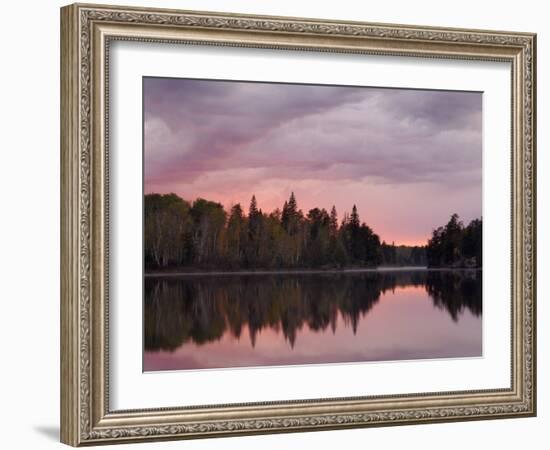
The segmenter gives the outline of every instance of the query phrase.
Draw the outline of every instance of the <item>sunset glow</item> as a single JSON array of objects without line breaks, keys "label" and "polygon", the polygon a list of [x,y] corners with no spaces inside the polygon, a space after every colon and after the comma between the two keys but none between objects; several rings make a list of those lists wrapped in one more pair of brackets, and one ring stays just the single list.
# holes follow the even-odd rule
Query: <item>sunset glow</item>
[{"label": "sunset glow", "polygon": [[175,193],[189,201],[202,198],[222,203],[227,211],[238,202],[246,212],[253,193],[264,213],[280,208],[293,191],[303,213],[314,207],[329,209],[335,205],[340,221],[355,203],[360,216],[385,242],[406,245],[425,244],[435,225],[446,223],[453,212],[466,223],[482,214],[482,94],[478,92],[461,92],[202,80],[155,78],[144,78],[144,193]]}]

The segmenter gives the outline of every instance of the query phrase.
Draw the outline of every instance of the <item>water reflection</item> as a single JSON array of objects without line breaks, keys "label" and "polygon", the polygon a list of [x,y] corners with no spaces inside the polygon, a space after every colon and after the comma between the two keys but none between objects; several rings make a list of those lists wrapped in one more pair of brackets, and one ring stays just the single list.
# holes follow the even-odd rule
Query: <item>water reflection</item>
[{"label": "water reflection", "polygon": [[[358,326],[383,298],[407,298],[417,315],[421,314],[428,322],[417,320],[407,326],[415,337],[414,328],[429,328],[431,320],[435,332],[442,334],[441,342],[448,342],[448,352],[443,348],[429,353],[430,346],[419,342],[417,350],[408,350],[407,357],[454,356],[462,354],[454,348],[457,340],[463,346],[461,333],[471,333],[472,325],[476,331],[475,354],[481,351],[481,321],[476,320],[462,331],[456,329],[465,313],[479,319],[482,312],[481,289],[481,271],[435,271],[421,270],[384,272],[285,274],[193,275],[178,277],[146,277],[145,282],[144,324],[146,370],[174,368],[221,367],[274,363],[329,362],[338,360],[351,361],[359,359],[385,359],[384,355],[375,357],[365,353],[366,342],[351,343],[357,336]],[[323,336],[324,343],[331,337],[342,344],[333,348],[334,355],[324,355],[321,348],[300,349],[301,358],[291,354],[302,335],[310,347],[320,347],[305,335]],[[401,333],[391,328],[400,328],[405,314],[411,317],[410,307],[395,305],[378,320],[386,323],[388,333]],[[278,345],[279,358],[274,362],[253,353],[260,335],[265,340],[284,340],[285,346]],[[155,353],[164,352],[172,353],[179,349],[205,357],[209,363],[181,358],[179,363],[165,354],[163,358],[155,358]],[[222,345],[225,353],[234,351],[233,359],[228,355],[216,362],[216,350],[221,351]],[[447,320],[424,309],[428,306],[432,310],[444,312]],[[343,338],[339,327],[351,332]],[[374,340],[381,341],[386,340],[383,333]]]}]

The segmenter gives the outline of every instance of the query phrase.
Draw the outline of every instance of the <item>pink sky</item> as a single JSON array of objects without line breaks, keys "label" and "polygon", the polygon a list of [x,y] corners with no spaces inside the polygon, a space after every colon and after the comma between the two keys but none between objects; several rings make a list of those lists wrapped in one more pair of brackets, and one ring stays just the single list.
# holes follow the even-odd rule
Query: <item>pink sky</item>
[{"label": "pink sky", "polygon": [[356,204],[361,218],[385,241],[400,244],[425,244],[433,228],[446,223],[452,213],[458,213],[465,223],[481,215],[482,175],[481,93],[400,89],[156,78],[146,77],[144,81],[144,193],[176,193],[190,202],[199,197],[222,203],[226,209],[239,202],[247,211],[252,194],[256,196],[260,208],[267,212],[280,208],[293,190],[303,213],[314,207],[329,209],[335,204],[340,219]]}]

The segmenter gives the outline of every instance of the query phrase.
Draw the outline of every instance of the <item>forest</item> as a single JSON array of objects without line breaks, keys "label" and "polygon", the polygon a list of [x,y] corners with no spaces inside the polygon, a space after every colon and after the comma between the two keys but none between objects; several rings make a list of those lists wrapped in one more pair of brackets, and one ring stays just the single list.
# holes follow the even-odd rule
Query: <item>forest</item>
[{"label": "forest", "polygon": [[227,212],[221,203],[200,198],[189,202],[172,193],[168,194],[146,194],[144,200],[144,262],[146,271],[181,270],[262,270],[370,268],[386,266],[475,267],[481,266],[481,220],[475,220],[465,228],[454,214],[448,224],[435,230],[427,246],[403,246],[381,242],[379,236],[360,217],[356,206],[340,220],[334,205],[329,212],[323,208],[314,208],[305,213],[300,209],[293,192],[281,208],[269,213],[262,211],[253,195],[246,213],[240,204],[236,204]]},{"label": "forest", "polygon": [[466,226],[461,222],[457,214],[453,214],[447,224],[434,230],[426,248],[426,254],[428,267],[474,268],[482,268],[482,219],[474,219]]},{"label": "forest", "polygon": [[361,222],[356,206],[339,222],[335,206],[328,213],[325,209],[313,208],[305,214],[298,206],[294,192],[281,208],[265,214],[258,206],[254,195],[251,200],[246,214],[240,204],[233,205],[229,212],[225,211],[222,204],[200,198],[191,203],[174,194],[161,195],[151,194],[145,196],[144,215],[145,268],[190,267],[209,269],[266,269],[311,268],[374,267],[381,265],[383,255],[380,240],[370,227]]}]

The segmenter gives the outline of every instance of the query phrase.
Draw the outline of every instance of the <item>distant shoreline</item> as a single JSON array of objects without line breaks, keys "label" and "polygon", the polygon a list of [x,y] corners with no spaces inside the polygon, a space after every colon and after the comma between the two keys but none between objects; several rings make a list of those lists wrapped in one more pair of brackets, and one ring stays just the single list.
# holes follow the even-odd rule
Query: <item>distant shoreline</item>
[{"label": "distant shoreline", "polygon": [[168,272],[148,272],[144,273],[144,277],[170,277],[187,276],[242,275],[267,275],[290,274],[326,274],[349,273],[389,272],[412,271],[431,271],[435,272],[452,271],[481,271],[483,268],[452,268],[448,267],[434,268],[429,268],[425,266],[405,266],[399,267],[385,266],[387,267],[366,268],[330,269],[293,269],[271,270],[254,270],[232,271],[202,271],[184,272],[180,271]]}]

